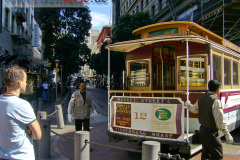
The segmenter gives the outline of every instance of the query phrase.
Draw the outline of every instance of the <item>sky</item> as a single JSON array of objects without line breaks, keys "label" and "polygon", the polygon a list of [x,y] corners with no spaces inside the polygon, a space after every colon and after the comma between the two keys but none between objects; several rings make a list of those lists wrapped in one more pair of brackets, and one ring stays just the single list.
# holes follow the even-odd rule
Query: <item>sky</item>
[{"label": "sky", "polygon": [[[92,20],[92,30],[99,30],[100,33],[102,28],[102,27],[106,25],[111,25],[112,18],[111,13],[112,15],[112,4],[111,0],[103,0],[107,2],[100,2],[102,3],[93,2],[97,0],[95,0],[91,0],[91,2],[89,1],[87,5],[88,5],[91,12]],[[98,0],[98,1],[102,1],[100,0]]]}]

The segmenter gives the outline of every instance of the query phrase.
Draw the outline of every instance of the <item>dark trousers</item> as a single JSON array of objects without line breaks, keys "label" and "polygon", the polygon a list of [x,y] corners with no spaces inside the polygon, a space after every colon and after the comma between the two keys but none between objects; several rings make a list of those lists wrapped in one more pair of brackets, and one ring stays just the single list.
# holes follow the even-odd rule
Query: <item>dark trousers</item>
[{"label": "dark trousers", "polygon": [[90,131],[89,119],[86,119],[86,118],[82,120],[80,119],[75,119],[75,125],[76,131],[81,131],[82,129],[82,123],[85,131]]},{"label": "dark trousers", "polygon": [[211,129],[201,126],[200,129],[200,134],[202,141],[202,155],[201,159],[204,160],[222,160],[223,158],[223,152],[222,143],[219,137],[218,136],[218,131],[215,131]]}]

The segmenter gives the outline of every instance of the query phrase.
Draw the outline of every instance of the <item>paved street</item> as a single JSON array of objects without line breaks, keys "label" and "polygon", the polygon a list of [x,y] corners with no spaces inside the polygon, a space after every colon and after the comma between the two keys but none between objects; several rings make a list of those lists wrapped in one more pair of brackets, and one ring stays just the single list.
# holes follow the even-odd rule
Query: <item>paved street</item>
[{"label": "paved street", "polygon": [[[92,87],[87,87],[87,90],[91,92],[94,102],[94,104],[98,112],[97,116],[92,115],[90,120],[91,124],[90,141],[101,144],[109,145],[109,146],[126,148],[135,149],[140,149],[140,147],[129,143],[125,140],[117,143],[113,142],[108,142],[108,137],[106,134],[108,126],[107,119],[107,91],[99,89]],[[74,141],[72,140],[57,136],[58,135],[51,134],[51,158],[48,160],[74,160]],[[109,148],[105,148],[94,145],[90,145],[93,150],[90,155],[91,160],[113,160],[111,159],[118,160],[137,160],[141,159],[141,154],[134,153],[130,153],[126,151],[118,150]],[[224,148],[224,159],[233,160],[240,159],[240,136],[239,134],[240,128],[232,133],[234,138],[235,142],[234,144],[223,144]],[[70,125],[66,119],[65,121],[65,125],[64,129],[57,129],[55,118],[55,116],[52,116],[52,123],[51,128],[56,132],[65,136],[74,138],[75,128],[72,122]],[[44,104],[46,110],[50,113],[54,111],[54,104]],[[189,158],[190,157],[184,157],[185,159],[196,160],[200,160],[201,152]]]}]

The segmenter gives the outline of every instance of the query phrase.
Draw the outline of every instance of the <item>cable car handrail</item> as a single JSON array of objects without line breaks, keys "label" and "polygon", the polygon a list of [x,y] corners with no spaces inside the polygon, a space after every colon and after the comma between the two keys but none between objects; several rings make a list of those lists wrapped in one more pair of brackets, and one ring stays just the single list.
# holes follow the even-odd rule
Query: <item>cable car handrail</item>
[{"label": "cable car handrail", "polygon": [[109,90],[110,95],[111,93],[115,93],[115,97],[117,93],[129,93],[131,97],[131,94],[135,94],[134,93],[139,95],[140,98],[141,96],[141,94],[146,93],[152,94],[152,97],[154,97],[154,94],[161,93],[169,94],[173,94],[173,97],[175,97],[175,94],[186,94],[186,91],[181,91],[165,90],[164,91],[162,90],[146,91],[137,91],[121,90]]}]

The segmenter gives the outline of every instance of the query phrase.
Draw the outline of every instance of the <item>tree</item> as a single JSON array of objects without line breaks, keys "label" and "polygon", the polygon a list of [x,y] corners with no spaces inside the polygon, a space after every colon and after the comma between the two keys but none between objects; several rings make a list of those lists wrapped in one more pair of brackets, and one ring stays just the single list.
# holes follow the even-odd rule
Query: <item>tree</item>
[{"label": "tree", "polygon": [[43,53],[44,59],[48,59],[51,62],[53,62],[54,45],[55,45],[60,35],[61,27],[60,22],[61,24],[60,17],[60,9],[58,8],[44,8],[40,9],[40,13],[39,15],[41,22],[40,28],[41,28],[43,32],[43,36],[42,40],[44,44],[44,51]]},{"label": "tree", "polygon": [[[41,28],[43,32],[43,42],[45,46],[44,49],[44,59],[48,59],[53,65],[55,59],[60,59],[60,64],[64,66],[63,71],[63,77],[66,78],[68,74],[74,73],[80,69],[80,66],[89,63],[90,57],[90,49],[84,44],[83,44],[85,37],[89,35],[89,30],[91,27],[91,21],[90,10],[87,8],[45,8],[40,10],[41,23]],[[54,65],[51,66],[54,68]]]},{"label": "tree", "polygon": [[75,43],[76,42],[82,43],[84,41],[85,37],[85,36],[89,36],[89,32],[88,32],[91,27],[91,23],[90,10],[87,8],[65,8],[61,9],[61,21],[62,31],[65,35],[70,37],[74,39]]},{"label": "tree", "polygon": [[139,12],[133,15],[124,15],[120,17],[119,18],[119,23],[113,28],[113,32],[112,43],[124,41],[133,40],[139,38],[138,36],[134,36],[132,33],[134,30],[147,25],[153,24],[154,22],[151,18],[148,12]]},{"label": "tree", "polygon": [[[123,41],[132,40],[139,38],[139,37],[133,35],[132,33],[135,29],[148,25],[153,24],[154,22],[150,17],[149,13],[147,12],[139,12],[134,15],[124,15],[120,17],[119,18],[119,22],[113,29],[113,36],[111,40],[111,43],[119,42]],[[104,42],[101,47],[101,51],[100,53],[96,55],[92,55],[90,67],[95,70],[99,74],[107,74],[107,60],[108,52],[105,48],[105,46],[109,43],[105,42]],[[117,52],[111,52],[111,74],[115,76],[114,77],[115,81],[118,80],[122,72],[125,68],[125,54]]]}]

